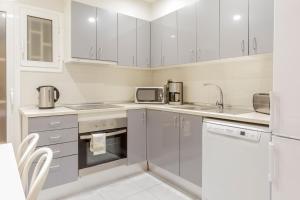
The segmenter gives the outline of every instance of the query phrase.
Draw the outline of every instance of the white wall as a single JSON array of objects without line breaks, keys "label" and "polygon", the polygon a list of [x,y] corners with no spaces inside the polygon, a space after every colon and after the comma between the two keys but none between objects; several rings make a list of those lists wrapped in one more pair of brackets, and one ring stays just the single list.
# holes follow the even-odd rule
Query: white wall
[{"label": "white wall", "polygon": [[87,3],[110,10],[113,10],[123,14],[147,20],[151,20],[151,8],[150,4],[141,0],[76,0],[83,3]]},{"label": "white wall", "polygon": [[179,9],[189,4],[196,2],[198,0],[158,0],[157,2],[152,4],[151,7],[151,19],[153,20],[163,16]]},{"label": "white wall", "polygon": [[[104,8],[109,10],[113,10],[118,12],[142,19],[149,20],[151,19],[151,8],[150,4],[140,0],[76,0],[78,1],[87,4],[89,4]],[[63,12],[64,10],[64,1],[67,1],[65,0],[16,0],[20,3],[24,3],[25,4],[39,7],[53,10]]]}]

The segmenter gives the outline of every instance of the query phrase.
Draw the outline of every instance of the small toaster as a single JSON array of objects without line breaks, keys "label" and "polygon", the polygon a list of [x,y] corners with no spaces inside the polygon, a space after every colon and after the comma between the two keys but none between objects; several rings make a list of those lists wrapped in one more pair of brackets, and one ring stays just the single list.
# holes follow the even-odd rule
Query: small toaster
[{"label": "small toaster", "polygon": [[253,95],[253,107],[256,112],[270,115],[270,95],[267,93],[257,93]]}]

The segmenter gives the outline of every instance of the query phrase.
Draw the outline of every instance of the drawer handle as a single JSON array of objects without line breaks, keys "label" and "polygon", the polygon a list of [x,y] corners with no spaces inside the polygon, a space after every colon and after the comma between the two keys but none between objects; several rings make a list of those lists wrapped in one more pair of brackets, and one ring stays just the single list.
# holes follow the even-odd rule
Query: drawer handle
[{"label": "drawer handle", "polygon": [[50,122],[50,124],[49,122],[50,126],[57,126],[61,124],[61,122]]},{"label": "drawer handle", "polygon": [[57,136],[50,137],[51,140],[58,140],[62,137],[59,135]]},{"label": "drawer handle", "polygon": [[53,154],[56,154],[54,155],[59,154],[62,152],[59,150],[53,150]]},{"label": "drawer handle", "polygon": [[60,165],[53,165],[55,166],[50,166],[50,171],[55,171],[59,169],[60,167]]}]

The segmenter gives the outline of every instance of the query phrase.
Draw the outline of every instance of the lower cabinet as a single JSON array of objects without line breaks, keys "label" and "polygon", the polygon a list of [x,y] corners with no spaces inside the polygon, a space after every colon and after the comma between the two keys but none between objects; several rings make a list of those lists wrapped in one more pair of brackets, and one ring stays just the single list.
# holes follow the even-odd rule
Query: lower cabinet
[{"label": "lower cabinet", "polygon": [[202,116],[187,115],[181,114],[180,119],[181,123],[180,124],[180,176],[185,179],[199,186],[202,186]]},{"label": "lower cabinet", "polygon": [[166,170],[187,180],[199,186],[203,185],[202,184],[202,117],[200,116],[181,114],[170,112],[147,110],[147,155],[148,161],[156,165],[161,168]]},{"label": "lower cabinet", "polygon": [[[62,115],[60,116],[56,116],[34,117],[28,119],[28,133],[37,133],[40,137],[36,148],[49,147],[53,152],[53,159],[50,166],[49,173],[43,188],[48,188],[57,186],[77,180],[78,176],[78,115]],[[35,166],[34,164],[30,169],[32,174]]]},{"label": "lower cabinet", "polygon": [[[78,155],[72,155],[74,156],[70,156],[53,159],[51,163],[49,171],[48,176],[44,184],[43,189],[45,189],[60,185],[74,181],[76,181],[78,177]],[[30,174],[32,174],[35,167],[35,165],[34,164],[30,171]],[[32,175],[28,176],[31,177],[31,176]]]},{"label": "lower cabinet", "polygon": [[179,175],[179,114],[170,112],[158,111],[152,110],[148,110],[147,121],[147,155],[148,161],[174,174]]},{"label": "lower cabinet", "polygon": [[146,109],[140,109],[138,110],[129,110],[127,114],[128,119],[127,128],[128,128],[127,133],[127,144],[128,142],[127,148],[127,152],[128,164],[133,164],[143,162],[147,160],[146,155]]}]

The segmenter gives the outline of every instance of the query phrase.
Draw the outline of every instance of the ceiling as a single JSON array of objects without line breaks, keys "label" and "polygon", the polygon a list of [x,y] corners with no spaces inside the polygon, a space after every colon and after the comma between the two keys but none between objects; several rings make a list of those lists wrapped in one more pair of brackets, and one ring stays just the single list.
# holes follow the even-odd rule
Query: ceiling
[{"label": "ceiling", "polygon": [[142,0],[148,3],[154,3],[159,0]]}]

